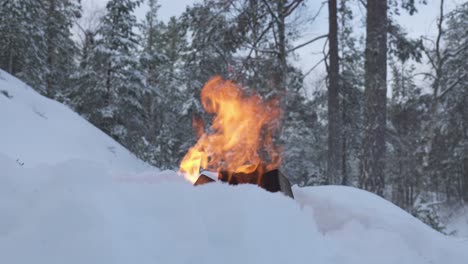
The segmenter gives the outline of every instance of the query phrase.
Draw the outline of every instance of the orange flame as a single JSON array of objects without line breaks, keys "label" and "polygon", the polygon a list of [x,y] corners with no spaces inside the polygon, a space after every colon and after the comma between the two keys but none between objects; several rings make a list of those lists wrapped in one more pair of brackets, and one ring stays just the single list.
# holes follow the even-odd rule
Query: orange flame
[{"label": "orange flame", "polygon": [[201,92],[201,101],[204,108],[208,113],[214,114],[210,133],[203,132],[203,124],[201,120],[194,119],[194,126],[198,131],[198,141],[187,153],[181,162],[179,171],[192,183],[196,182],[201,169],[219,172],[224,171],[249,174],[257,171],[270,170],[278,167],[281,161],[279,148],[274,145],[273,135],[278,127],[281,111],[277,100],[263,101],[257,93],[247,97],[241,87],[230,81],[225,81],[219,76],[213,78],[206,83]]}]

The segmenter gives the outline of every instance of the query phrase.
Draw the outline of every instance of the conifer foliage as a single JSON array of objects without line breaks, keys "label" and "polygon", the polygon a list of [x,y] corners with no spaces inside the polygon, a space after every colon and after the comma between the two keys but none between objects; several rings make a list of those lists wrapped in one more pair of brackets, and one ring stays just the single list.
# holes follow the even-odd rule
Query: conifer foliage
[{"label": "conifer foliage", "polygon": [[48,97],[58,98],[70,84],[71,76],[74,70],[74,58],[77,50],[73,40],[71,31],[74,21],[81,16],[81,9],[79,0],[64,1],[56,0],[43,0],[39,1],[31,0],[1,0],[0,5],[0,47],[0,66],[8,72],[19,77]]}]

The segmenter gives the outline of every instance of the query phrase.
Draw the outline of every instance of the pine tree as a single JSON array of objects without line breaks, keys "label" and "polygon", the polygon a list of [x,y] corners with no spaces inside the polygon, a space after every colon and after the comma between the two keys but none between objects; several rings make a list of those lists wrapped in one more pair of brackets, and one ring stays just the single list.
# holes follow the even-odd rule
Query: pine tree
[{"label": "pine tree", "polygon": [[362,39],[353,30],[354,15],[349,4],[350,0],[341,0],[338,8],[339,30],[340,86],[341,108],[342,130],[342,173],[343,175],[341,184],[348,185],[357,186],[359,175],[359,159],[361,154],[363,133],[363,109],[364,97],[363,93],[364,89],[364,49],[361,47],[365,45]]},{"label": "pine tree", "polygon": [[167,24],[162,40],[162,53],[165,59],[160,71],[160,82],[159,105],[167,111],[159,113],[162,124],[157,139],[158,145],[160,146],[161,160],[163,166],[166,167],[172,166],[173,167],[178,165],[178,161],[182,158],[186,151],[187,139],[192,137],[187,134],[192,132],[190,119],[179,106],[187,102],[187,95],[184,84],[185,80],[181,76],[183,69],[183,60],[185,52],[187,48],[186,33],[181,22],[174,17],[171,17]]},{"label": "pine tree", "polygon": [[444,131],[453,131],[446,136],[452,140],[453,146],[451,150],[453,157],[450,161],[449,166],[452,167],[452,172],[455,179],[448,179],[452,183],[458,183],[455,189],[464,202],[468,202],[468,111],[467,107],[468,101],[468,36],[468,3],[464,3],[455,9],[450,15],[448,22],[448,33],[446,38],[447,44],[447,49],[445,53],[447,57],[447,71],[450,76],[447,81],[446,88],[441,92],[447,95],[444,103],[449,124]]},{"label": "pine tree", "polygon": [[385,161],[385,147],[386,115],[387,100],[386,99],[387,87],[386,83],[387,71],[387,0],[377,0],[375,1],[368,1],[367,5],[366,40],[365,67],[365,107],[364,111],[365,119],[364,130],[363,151],[361,163],[361,169],[360,186],[365,189],[382,196],[384,195],[385,179],[384,173]]},{"label": "pine tree", "polygon": [[229,77],[229,67],[234,64],[233,53],[238,49],[237,36],[235,26],[232,22],[232,18],[229,17],[229,9],[225,9],[223,1],[207,1],[202,4],[196,4],[185,12],[182,16],[182,21],[187,30],[191,32],[191,40],[189,44],[188,50],[184,57],[185,62],[184,66],[187,80],[190,80],[187,84],[187,88],[193,91],[193,95],[196,97],[203,84],[215,75],[221,75],[224,77]]},{"label": "pine tree", "polygon": [[79,1],[60,1],[56,0],[30,1],[4,0],[0,5],[0,32],[3,36],[1,53],[5,63],[1,67],[22,79],[42,93],[54,98],[59,93],[58,89],[64,89],[70,86],[69,80],[74,71],[74,58],[76,49],[72,38],[71,29],[76,18],[80,16],[80,8]]},{"label": "pine tree", "polygon": [[112,0],[107,3],[106,10],[108,11],[102,20],[102,25],[98,32],[99,39],[97,41],[96,50],[103,59],[105,76],[103,75],[105,91],[105,107],[101,110],[104,117],[107,121],[106,127],[109,134],[138,155],[140,155],[145,145],[141,131],[145,126],[143,119],[144,112],[141,100],[145,91],[142,74],[139,68],[139,61],[137,55],[139,39],[135,31],[138,26],[134,11],[141,1],[121,0]]},{"label": "pine tree", "polygon": [[179,106],[184,104],[185,98],[183,88],[183,79],[180,75],[182,68],[181,60],[187,45],[185,31],[180,22],[174,17],[170,18],[169,22],[166,24],[158,20],[157,13],[159,7],[156,1],[151,0],[149,3],[150,9],[147,14],[143,27],[144,47],[142,57],[142,63],[149,91],[145,97],[146,118],[150,127],[146,136],[151,145],[151,150],[149,154],[151,162],[161,168],[176,168],[180,159],[187,149],[181,150],[181,145],[187,141],[188,135],[191,132],[191,128],[188,116],[184,116],[183,111]]},{"label": "pine tree", "polygon": [[423,102],[421,99],[421,90],[417,87],[413,78],[416,67],[405,62],[400,61],[391,63],[392,75],[392,98],[389,110],[389,122],[391,125],[388,129],[388,140],[389,147],[387,159],[388,167],[386,172],[388,184],[392,186],[391,200],[396,204],[407,211],[412,212],[414,208],[417,198],[421,192],[424,181],[421,171],[421,158],[420,147],[421,143],[420,136],[425,115],[424,108],[420,107]]},{"label": "pine tree", "polygon": [[104,56],[97,51],[96,44],[97,32],[88,29],[84,33],[84,39],[80,50],[79,63],[79,67],[75,75],[74,82],[71,89],[67,92],[67,97],[70,101],[71,106],[79,113],[96,126],[105,132],[108,132],[104,126],[104,118],[102,111],[105,107],[106,90],[104,88],[103,76],[105,75],[104,66]]},{"label": "pine tree", "polygon": [[138,157],[143,157],[147,147],[147,142],[143,135],[147,129],[144,120],[145,111],[142,103],[146,88],[144,84],[144,77],[140,69],[138,53],[139,45],[139,38],[135,31],[139,25],[133,12],[141,1],[121,0],[110,0],[106,6],[106,13],[101,20],[101,24],[96,33],[89,31],[85,33],[86,39],[82,52],[80,75],[73,93],[73,103],[78,111],[88,118],[91,122],[135,153]]},{"label": "pine tree", "polygon": [[45,40],[44,28],[45,24],[43,19],[46,15],[40,1],[26,0],[22,1],[16,0],[3,0],[0,4],[0,40],[0,66],[8,72],[18,77],[39,91],[45,92],[45,74],[47,70],[46,55],[45,51],[47,46]]},{"label": "pine tree", "polygon": [[467,126],[468,115],[466,108],[468,93],[466,88],[468,81],[468,75],[466,71],[468,55],[468,33],[466,32],[468,12],[468,4],[464,3],[448,14],[443,13],[444,4],[442,0],[440,7],[440,17],[438,21],[438,34],[435,47],[426,46],[426,54],[433,68],[429,75],[433,83],[429,112],[429,117],[426,125],[432,133],[426,134],[425,141],[427,145],[424,166],[426,172],[430,173],[434,180],[432,185],[436,191],[445,193],[448,199],[467,200],[467,159],[468,155]]},{"label": "pine tree", "polygon": [[326,109],[327,102],[326,93],[316,93],[312,101],[308,100],[303,93],[298,92],[303,88],[303,76],[298,74],[297,90],[294,93],[288,100],[287,107],[284,112],[283,123],[283,129],[281,135],[281,141],[283,144],[283,159],[281,169],[293,184],[297,184],[301,186],[321,185],[326,183],[327,179],[325,171],[327,160],[327,151],[326,147],[327,137],[327,128],[323,121],[327,115],[319,110]]},{"label": "pine tree", "polygon": [[51,98],[56,98],[60,100],[64,100],[64,92],[71,84],[71,77],[76,70],[75,59],[77,52],[77,48],[72,38],[72,34],[71,30],[75,22],[81,15],[81,8],[79,0],[66,1],[56,0],[44,0],[42,7],[46,16],[44,26],[46,46],[46,59],[47,71],[45,75],[46,95]]},{"label": "pine tree", "polygon": [[144,109],[144,116],[146,127],[144,136],[148,144],[144,159],[157,166],[163,168],[163,164],[161,156],[159,152],[160,148],[156,139],[161,130],[163,120],[160,118],[160,114],[166,111],[159,102],[161,85],[160,74],[165,58],[161,52],[162,38],[166,26],[158,20],[158,11],[160,7],[157,0],[148,0],[149,9],[141,26],[143,48],[140,57],[140,62],[147,89],[144,95],[142,105]]},{"label": "pine tree", "polygon": [[328,149],[327,172],[328,180],[329,184],[341,184],[343,175],[342,174],[343,165],[340,164],[343,163],[341,151],[342,153],[341,132],[342,128],[341,123],[340,107],[339,88],[339,72],[338,35],[337,0],[328,0],[329,12],[329,34],[328,38],[329,44],[329,55],[328,78]]}]

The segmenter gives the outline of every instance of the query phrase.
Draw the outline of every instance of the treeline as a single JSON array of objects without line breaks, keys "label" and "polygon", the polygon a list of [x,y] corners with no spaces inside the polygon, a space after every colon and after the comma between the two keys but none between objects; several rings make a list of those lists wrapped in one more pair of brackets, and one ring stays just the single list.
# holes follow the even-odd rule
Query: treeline
[{"label": "treeline", "polygon": [[[180,159],[194,142],[191,123],[193,115],[206,118],[199,101],[199,92],[205,82],[215,74],[234,80],[268,98],[278,96],[285,111],[279,140],[284,146],[283,172],[297,185],[340,184],[361,187],[383,196],[437,228],[436,205],[443,203],[454,204],[468,201],[468,14],[468,4],[464,3],[449,12],[444,11],[444,0],[437,8],[440,12],[434,31],[436,36],[424,36],[419,39],[410,39],[402,26],[396,22],[401,12],[416,13],[418,7],[415,1],[399,0],[377,1],[333,0],[320,4],[303,0],[222,0],[202,1],[189,7],[178,17],[163,21],[158,16],[158,0],[147,0],[148,12],[140,22],[133,12],[143,2],[132,0],[110,0],[98,22],[84,27],[78,22],[82,12],[79,0],[0,0],[0,67],[23,80],[45,95],[65,103],[144,160],[161,168],[177,168]],[[293,66],[298,50],[317,41],[325,41],[322,60],[327,72],[315,81],[311,97],[304,79],[309,72]],[[318,5],[316,10],[329,10],[329,32],[293,46],[302,38],[301,29],[314,24],[316,16],[307,12],[312,4]],[[360,22],[367,32],[354,31],[353,25]],[[368,13],[367,18],[358,17],[357,6]],[[81,38],[73,37],[72,28],[77,24]],[[388,87],[392,90],[391,97],[387,96]]]}]

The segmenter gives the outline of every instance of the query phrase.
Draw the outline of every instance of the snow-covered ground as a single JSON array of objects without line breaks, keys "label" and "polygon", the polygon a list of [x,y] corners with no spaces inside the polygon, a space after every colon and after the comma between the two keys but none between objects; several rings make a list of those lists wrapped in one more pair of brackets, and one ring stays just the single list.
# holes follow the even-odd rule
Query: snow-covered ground
[{"label": "snow-covered ground", "polygon": [[27,85],[1,70],[0,71],[0,153],[13,159],[23,166],[29,168],[43,164],[55,164],[73,159],[86,160],[101,163],[107,167],[116,170],[131,170],[136,171],[147,170],[149,167],[135,157],[126,149],[64,105],[40,95]]},{"label": "snow-covered ground", "polygon": [[445,236],[433,230],[394,205],[375,195],[352,188],[332,186],[325,187],[294,188],[296,200],[290,199],[279,193],[270,193],[252,185],[234,187],[216,183],[193,187],[174,172],[156,170],[139,161],[124,148],[64,106],[39,95],[26,85],[0,71],[0,263],[117,263],[318,263],[355,264],[395,263],[402,264],[443,263],[468,264],[468,241]]}]

